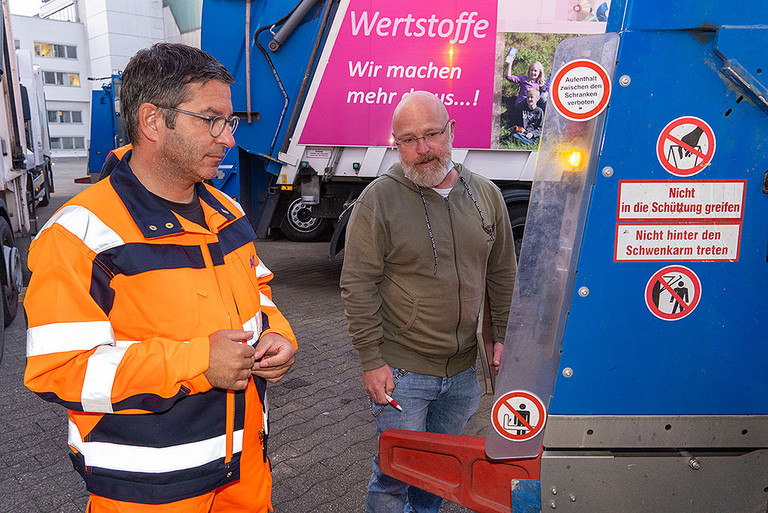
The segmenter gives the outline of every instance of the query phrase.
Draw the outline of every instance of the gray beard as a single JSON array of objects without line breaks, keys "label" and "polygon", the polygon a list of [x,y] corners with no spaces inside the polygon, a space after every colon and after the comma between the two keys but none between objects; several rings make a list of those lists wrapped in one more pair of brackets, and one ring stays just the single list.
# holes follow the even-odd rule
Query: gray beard
[{"label": "gray beard", "polygon": [[450,156],[443,158],[435,158],[426,169],[417,169],[415,166],[407,165],[401,161],[405,176],[418,186],[426,188],[433,188],[440,184],[445,178],[449,172]]}]

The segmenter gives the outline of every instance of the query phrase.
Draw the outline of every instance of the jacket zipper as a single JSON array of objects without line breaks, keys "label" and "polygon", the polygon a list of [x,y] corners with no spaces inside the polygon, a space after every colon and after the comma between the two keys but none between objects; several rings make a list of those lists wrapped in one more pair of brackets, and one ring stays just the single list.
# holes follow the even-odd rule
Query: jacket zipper
[{"label": "jacket zipper", "polygon": [[[225,458],[224,462],[225,468],[229,467],[233,458],[234,446],[235,401],[235,394],[234,390],[227,390],[226,394],[225,405]],[[216,276],[216,271],[208,245],[204,243],[201,246],[202,255],[206,255],[206,265]],[[242,327],[233,327],[230,315],[230,329],[242,329]],[[216,280],[218,283],[218,276]]]},{"label": "jacket zipper", "polygon": [[[456,239],[451,209],[449,200],[446,196],[444,199],[447,211],[448,211],[449,223],[454,253],[454,265],[456,273],[457,281],[458,313],[458,319],[455,328],[456,351],[453,356],[458,355],[460,348],[459,333],[458,333],[462,310],[461,291],[461,279],[458,266],[457,258],[458,252],[456,246]],[[450,359],[453,357],[450,357],[446,362],[446,375],[448,375],[448,370]]]}]

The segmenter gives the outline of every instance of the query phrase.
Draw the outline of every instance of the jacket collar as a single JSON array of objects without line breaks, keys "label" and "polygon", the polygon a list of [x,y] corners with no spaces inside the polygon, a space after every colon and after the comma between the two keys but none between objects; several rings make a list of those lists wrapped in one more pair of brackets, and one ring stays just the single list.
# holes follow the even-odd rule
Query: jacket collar
[{"label": "jacket collar", "polygon": [[[131,216],[145,238],[151,239],[185,232],[175,214],[152,195],[138,180],[129,166],[129,162],[132,151],[128,151],[123,157],[109,176],[110,182]],[[237,218],[232,212],[213,196],[203,183],[196,183],[195,188],[198,198],[224,217],[226,223]]]}]

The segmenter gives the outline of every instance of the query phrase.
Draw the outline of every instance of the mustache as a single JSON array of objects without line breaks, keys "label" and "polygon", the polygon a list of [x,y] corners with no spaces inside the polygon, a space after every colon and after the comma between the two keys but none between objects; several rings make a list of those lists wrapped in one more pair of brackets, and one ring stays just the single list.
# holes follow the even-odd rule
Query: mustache
[{"label": "mustache", "polygon": [[431,154],[427,154],[427,155],[421,157],[417,160],[415,164],[419,164],[428,163],[432,161],[437,159],[437,157]]}]

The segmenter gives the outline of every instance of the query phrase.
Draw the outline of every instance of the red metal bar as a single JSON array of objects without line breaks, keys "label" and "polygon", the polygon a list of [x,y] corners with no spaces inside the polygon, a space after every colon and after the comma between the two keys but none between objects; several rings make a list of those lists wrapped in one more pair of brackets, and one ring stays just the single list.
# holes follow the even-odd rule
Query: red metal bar
[{"label": "red metal bar", "polygon": [[541,454],[537,458],[508,461],[493,461],[487,458],[484,450],[485,438],[389,429],[382,434],[379,441],[379,465],[386,474],[452,501],[480,513],[511,513],[511,479],[539,479]]}]

